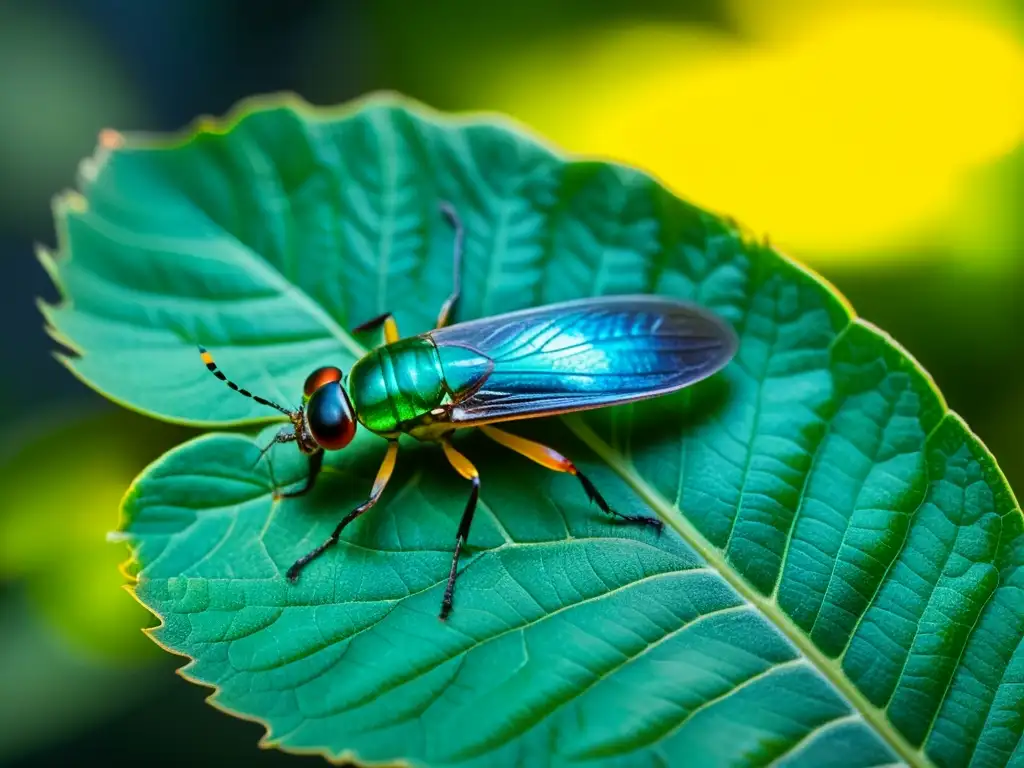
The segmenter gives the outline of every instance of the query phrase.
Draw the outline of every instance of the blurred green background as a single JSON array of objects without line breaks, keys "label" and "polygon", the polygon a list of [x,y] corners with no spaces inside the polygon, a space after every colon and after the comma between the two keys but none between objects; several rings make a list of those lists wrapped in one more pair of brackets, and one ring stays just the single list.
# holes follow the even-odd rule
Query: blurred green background
[{"label": "blurred green background", "polygon": [[172,674],[182,661],[158,650],[138,629],[154,623],[120,586],[124,545],[107,541],[122,493],[141,468],[192,432],[119,411],[77,382],[54,361],[34,300],[57,295],[33,256],[33,243],[55,244],[50,197],[73,182],[76,163],[91,152],[100,129],[176,130],[199,114],[222,114],[240,97],[291,89],[315,104],[335,104],[379,88],[400,90],[443,110],[481,109],[508,112],[568,150],[623,160],[646,168],[692,202],[733,216],[830,279],[865,317],[890,333],[929,370],[946,397],[994,453],[1014,488],[1024,488],[1024,258],[1024,7],[1016,0],[862,0],[635,0],[631,4],[593,0],[521,0],[505,4],[246,0],[147,2],[124,0],[5,0],[0,5],[0,253],[7,279],[0,281],[1,366],[0,395],[0,764],[20,766],[161,763],[271,765],[300,759],[256,749],[261,727],[222,715],[203,702],[205,692]]}]

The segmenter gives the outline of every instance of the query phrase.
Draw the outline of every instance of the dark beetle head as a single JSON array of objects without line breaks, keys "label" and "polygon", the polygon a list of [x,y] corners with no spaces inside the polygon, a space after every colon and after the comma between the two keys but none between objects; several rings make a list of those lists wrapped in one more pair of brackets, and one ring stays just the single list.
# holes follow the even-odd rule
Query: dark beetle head
[{"label": "dark beetle head", "polygon": [[261,451],[261,456],[276,443],[296,442],[302,453],[313,454],[320,450],[340,450],[350,443],[356,431],[355,414],[342,381],[342,370],[333,366],[323,366],[311,372],[304,382],[302,404],[299,409],[288,409],[271,400],[255,395],[231,381],[222,373],[207,350],[200,345],[199,350],[207,369],[233,390],[262,404],[275,409],[289,417],[291,424],[281,429],[270,444]]},{"label": "dark beetle head", "polygon": [[355,415],[347,393],[342,383],[342,371],[336,367],[326,366],[313,371],[307,378],[304,385],[303,403],[302,435],[298,437],[300,449],[309,454],[319,448],[326,450],[340,450],[349,444],[355,435],[356,427]]}]

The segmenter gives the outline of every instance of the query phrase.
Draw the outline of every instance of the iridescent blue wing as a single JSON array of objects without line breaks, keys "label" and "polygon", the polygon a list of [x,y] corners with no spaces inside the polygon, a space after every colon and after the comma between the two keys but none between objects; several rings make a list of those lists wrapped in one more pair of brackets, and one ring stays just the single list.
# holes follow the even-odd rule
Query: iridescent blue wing
[{"label": "iridescent blue wing", "polygon": [[662,297],[641,295],[590,298],[524,310],[437,329],[426,334],[441,348],[452,346],[468,348],[493,361],[493,368],[467,398],[458,399],[451,412],[451,422],[469,425],[595,408],[663,395],[704,379],[724,367],[735,354],[738,339],[729,324],[703,307]]}]

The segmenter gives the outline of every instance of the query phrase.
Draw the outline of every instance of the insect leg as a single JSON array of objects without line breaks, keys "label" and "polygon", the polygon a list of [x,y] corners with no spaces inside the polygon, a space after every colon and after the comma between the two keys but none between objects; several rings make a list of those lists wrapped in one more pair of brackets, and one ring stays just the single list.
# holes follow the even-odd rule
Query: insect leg
[{"label": "insect leg", "polygon": [[324,456],[324,450],[319,450],[308,456],[309,471],[304,485],[297,489],[286,493],[278,492],[275,495],[279,498],[288,498],[301,496],[311,491],[314,486],[322,467]]},{"label": "insect leg", "polygon": [[391,312],[386,312],[363,323],[351,330],[354,333],[359,333],[374,330],[383,326],[384,330],[385,342],[390,343],[399,340],[400,337],[397,325]]},{"label": "insect leg", "polygon": [[346,526],[373,506],[379,499],[394,470],[398,449],[398,440],[390,440],[388,446],[387,451],[378,472],[368,498],[344,517],[331,534],[323,543],[296,561],[288,570],[286,575],[289,580],[293,582],[297,579],[302,568],[329,548],[337,543],[343,530]]},{"label": "insect leg", "polygon": [[461,550],[468,537],[479,495],[480,481],[478,472],[472,463],[452,446],[448,438],[442,441],[443,449],[449,461],[459,474],[472,482],[472,489],[460,522],[449,576],[443,598],[439,616],[441,620],[445,620],[452,608],[453,595],[457,573],[457,568]]},{"label": "insect leg", "polygon": [[568,459],[547,446],[487,425],[483,425],[479,427],[486,435],[500,444],[524,456],[549,469],[574,475],[581,483],[589,499],[597,504],[602,511],[625,520],[650,525],[660,531],[663,524],[659,518],[643,515],[626,515],[612,509],[590,480]]},{"label": "insect leg", "polygon": [[461,292],[461,265],[464,235],[463,225],[454,208],[450,203],[442,202],[440,207],[442,213],[454,230],[455,238],[453,257],[453,290],[443,304],[438,316],[436,327],[441,328],[447,324],[451,311]]}]

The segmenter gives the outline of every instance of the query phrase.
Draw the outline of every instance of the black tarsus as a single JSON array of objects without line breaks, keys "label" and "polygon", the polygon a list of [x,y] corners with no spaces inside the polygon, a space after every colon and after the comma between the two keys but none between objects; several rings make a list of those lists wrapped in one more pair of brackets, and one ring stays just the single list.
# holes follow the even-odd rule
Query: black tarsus
[{"label": "black tarsus", "polygon": [[329,548],[337,543],[345,527],[354,520],[374,505],[376,499],[369,499],[350,512],[340,521],[331,534],[324,542],[308,553],[300,558],[291,565],[286,573],[286,577],[290,582],[294,583],[305,566]]},{"label": "black tarsus", "polygon": [[308,553],[300,558],[291,565],[286,573],[287,579],[293,583],[297,580],[302,568],[329,548],[337,543],[345,527],[354,520],[374,505],[376,499],[369,499],[351,511],[340,521],[331,534],[324,542]]},{"label": "black tarsus", "polygon": [[[301,571],[306,565],[338,542],[343,531],[350,523],[375,505],[382,495],[384,488],[384,484],[378,486],[376,482],[370,496],[365,501],[350,512],[340,521],[331,534],[324,542],[308,553],[297,560],[291,565],[286,573],[286,577],[292,584],[296,581]],[[310,456],[310,464],[312,469],[315,456]],[[316,470],[319,474],[319,461]],[[323,453],[316,454],[322,458]]]},{"label": "black tarsus", "polygon": [[472,489],[460,522],[457,534],[456,541],[450,572],[442,601],[439,619],[446,620],[452,608],[454,591],[457,575],[457,569],[461,550],[468,537],[479,497],[480,485],[480,479],[478,475],[472,478]]},{"label": "black tarsus", "polygon": [[590,501],[596,503],[601,510],[607,514],[628,521],[647,525],[656,528],[660,534],[664,524],[659,518],[643,515],[626,515],[611,508],[587,476],[576,468],[575,475],[581,483]]},{"label": "black tarsus", "polygon": [[440,210],[455,232],[455,241],[453,249],[453,290],[443,304],[439,312],[436,327],[440,328],[447,324],[451,312],[461,293],[461,263],[464,245],[464,227],[453,205],[445,200],[440,203]]},{"label": "black tarsus", "polygon": [[386,312],[367,321],[352,329],[352,333],[359,333],[366,332],[378,329],[385,323],[387,319],[392,317],[394,313]]},{"label": "black tarsus", "polygon": [[296,490],[284,493],[279,492],[276,494],[278,498],[291,498],[301,496],[311,491],[315,484],[317,478],[321,471],[324,458],[324,450],[320,450],[308,455],[309,472],[304,485]]},{"label": "black tarsus", "polygon": [[[453,205],[443,200],[439,206],[442,214],[455,231],[455,242],[453,248],[453,289],[442,305],[437,317],[436,328],[440,328],[447,324],[451,312],[461,293],[461,263],[464,245],[464,227]],[[379,329],[388,319],[393,317],[393,312],[385,312],[362,323],[352,329],[352,333],[361,333],[373,331]]]}]

